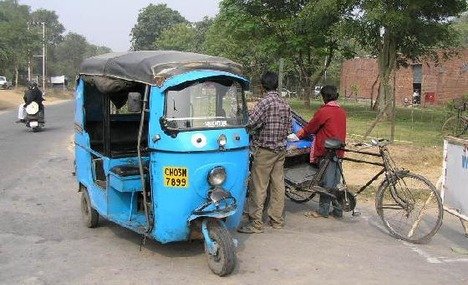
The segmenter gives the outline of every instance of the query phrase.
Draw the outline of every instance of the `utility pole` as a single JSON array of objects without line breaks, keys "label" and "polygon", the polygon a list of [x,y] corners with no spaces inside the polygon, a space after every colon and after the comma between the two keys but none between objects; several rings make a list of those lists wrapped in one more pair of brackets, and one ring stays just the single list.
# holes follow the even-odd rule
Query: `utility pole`
[{"label": "utility pole", "polygon": [[46,88],[45,84],[46,80],[46,50],[45,31],[45,22],[42,22],[42,34],[43,38],[42,57],[42,67],[43,71],[42,86],[43,90],[41,91],[45,92]]}]

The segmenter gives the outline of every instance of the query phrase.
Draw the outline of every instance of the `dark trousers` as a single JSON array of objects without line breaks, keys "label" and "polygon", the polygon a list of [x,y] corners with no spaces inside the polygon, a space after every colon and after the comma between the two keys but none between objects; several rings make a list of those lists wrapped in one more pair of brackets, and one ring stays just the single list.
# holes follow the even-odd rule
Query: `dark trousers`
[{"label": "dark trousers", "polygon": [[[330,161],[326,170],[325,171],[324,176],[321,182],[321,186],[332,192],[335,192],[332,190],[336,190],[337,186],[341,181],[342,176],[340,170],[342,167],[342,163],[340,159],[336,158]],[[340,218],[343,214],[341,207],[336,201],[332,201],[331,197],[325,194],[320,194],[319,203],[319,214],[325,217],[328,217],[330,212],[330,205],[332,202],[333,206],[332,215]],[[328,157],[320,161],[319,165],[321,166],[328,161]]]}]

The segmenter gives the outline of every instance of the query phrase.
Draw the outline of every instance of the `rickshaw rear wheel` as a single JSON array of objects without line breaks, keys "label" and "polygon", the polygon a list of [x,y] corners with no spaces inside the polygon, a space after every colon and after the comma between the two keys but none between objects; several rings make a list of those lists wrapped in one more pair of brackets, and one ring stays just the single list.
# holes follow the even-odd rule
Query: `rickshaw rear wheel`
[{"label": "rickshaw rear wheel", "polygon": [[224,225],[221,224],[218,220],[214,219],[209,219],[207,225],[208,233],[210,237],[217,245],[217,249],[216,254],[210,254],[207,247],[205,242],[205,252],[207,256],[209,268],[217,275],[221,276],[225,276],[231,273],[235,269],[236,261],[235,246],[231,235]]},{"label": "rickshaw rear wheel", "polygon": [[303,190],[290,186],[286,184],[285,187],[285,195],[294,202],[297,203],[304,203],[310,201],[315,196],[316,192],[309,191]]},{"label": "rickshaw rear wheel", "polygon": [[83,219],[84,225],[89,228],[93,228],[97,227],[99,219],[99,215],[97,211],[96,210],[92,208],[91,203],[89,196],[88,191],[84,186],[81,186],[81,190],[82,194],[81,199],[81,211]]}]

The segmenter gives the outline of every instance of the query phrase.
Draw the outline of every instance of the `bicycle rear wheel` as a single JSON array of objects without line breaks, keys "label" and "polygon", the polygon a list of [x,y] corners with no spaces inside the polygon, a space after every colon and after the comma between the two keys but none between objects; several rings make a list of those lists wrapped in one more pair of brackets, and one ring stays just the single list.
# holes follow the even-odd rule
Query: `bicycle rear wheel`
[{"label": "bicycle rear wheel", "polygon": [[443,207],[441,197],[432,183],[422,176],[407,172],[399,172],[392,177],[383,181],[376,195],[376,209],[384,224],[391,234],[397,238],[413,243],[427,243],[433,235],[434,236],[442,224],[443,214]]}]

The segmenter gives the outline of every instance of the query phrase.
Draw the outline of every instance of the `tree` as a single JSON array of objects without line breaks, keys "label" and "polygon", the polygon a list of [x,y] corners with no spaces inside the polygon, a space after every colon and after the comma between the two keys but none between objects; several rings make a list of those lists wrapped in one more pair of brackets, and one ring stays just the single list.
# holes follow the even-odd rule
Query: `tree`
[{"label": "tree", "polygon": [[[58,44],[62,42],[63,38],[63,34],[65,30],[64,26],[60,23],[58,19],[58,15],[53,11],[43,9],[39,9],[31,13],[30,17],[29,26],[32,31],[42,36],[42,33],[45,32],[46,62],[47,60],[46,71],[46,75],[52,75],[57,74],[57,70],[56,65],[57,61],[55,57],[55,50]],[[33,50],[34,54],[42,54],[42,37],[40,42],[39,42],[37,47]],[[42,70],[42,61],[36,61],[36,65],[34,70]],[[45,30],[43,31],[42,23],[44,23]]]},{"label": "tree", "polygon": [[151,4],[139,11],[137,23],[132,29],[131,33],[132,49],[135,50],[148,50],[155,49],[154,43],[158,40],[164,30],[179,23],[189,23],[186,19],[180,15],[180,13],[169,8],[168,8],[166,4],[161,4],[155,5]]},{"label": "tree", "polygon": [[243,10],[242,7],[231,0],[225,0],[220,3],[220,11],[217,17],[213,21],[206,33],[203,49],[204,52],[212,55],[221,56],[231,59],[243,65],[245,73],[253,79],[259,78],[261,71],[274,64],[277,58],[272,54],[273,52],[269,47],[272,45],[267,37],[262,38],[263,31],[263,27],[258,25],[258,19],[252,15]]},{"label": "tree", "polygon": [[[371,52],[378,57],[380,86],[378,106],[380,112],[374,124],[382,118],[394,118],[395,97],[393,93],[393,73],[395,69],[426,57],[430,57],[436,61],[440,59],[440,50],[444,51],[443,56],[449,55],[446,51],[451,50],[457,44],[457,35],[453,27],[450,23],[451,18],[458,15],[466,9],[466,0],[437,0],[425,1],[409,0],[405,1],[397,0],[360,0],[355,9],[361,11],[356,15],[352,28],[356,39],[364,46],[370,47]],[[372,131],[371,127],[367,132],[366,136]],[[393,135],[394,125],[391,130]]]},{"label": "tree", "polygon": [[0,72],[10,76],[15,75],[16,84],[18,80],[19,70],[27,61],[34,45],[38,42],[39,37],[28,28],[29,12],[29,6],[23,5],[19,5],[17,1],[9,0],[4,1],[0,1]]},{"label": "tree", "polygon": [[462,45],[466,47],[467,45],[468,47],[468,12],[464,12],[459,18],[455,20],[454,24],[454,28],[459,32],[460,36],[460,40]]},{"label": "tree", "polygon": [[195,28],[196,32],[195,41],[196,50],[200,52],[204,52],[204,45],[206,38],[207,33],[212,25],[213,25],[214,20],[213,19],[206,16],[205,16],[202,21],[201,21],[194,23]]},{"label": "tree", "polygon": [[225,0],[220,4],[228,11],[241,11],[233,20],[226,18],[227,22],[231,21],[237,23],[228,30],[240,42],[244,41],[249,38],[253,41],[251,49],[263,50],[259,53],[266,55],[271,59],[285,58],[296,70],[302,87],[306,92],[304,98],[305,104],[309,107],[310,97],[314,91],[314,87],[321,78],[330,65],[337,51],[346,48],[346,44],[340,41],[340,31],[342,23],[352,15],[353,0],[299,0],[281,1],[259,0]]},{"label": "tree", "polygon": [[42,22],[46,23],[45,24],[46,30],[46,40],[47,46],[52,47],[50,46],[55,46],[60,43],[63,39],[63,34],[65,30],[64,26],[60,23],[58,19],[58,15],[53,11],[43,9],[39,9],[31,13],[30,20],[30,27],[34,27],[38,29],[42,34]]},{"label": "tree", "polygon": [[61,43],[59,43],[56,49],[56,62],[57,74],[61,74],[65,75],[69,78],[74,78],[78,74],[80,65],[84,59],[90,57],[105,53],[111,52],[111,50],[107,47],[98,46],[89,44],[85,37],[81,35],[74,33],[70,33],[66,35]]},{"label": "tree", "polygon": [[155,41],[154,46],[158,49],[162,49],[184,51],[190,51],[195,52],[200,51],[195,42],[197,35],[196,29],[189,24],[184,23],[180,23],[172,26],[162,31],[159,38]]}]

